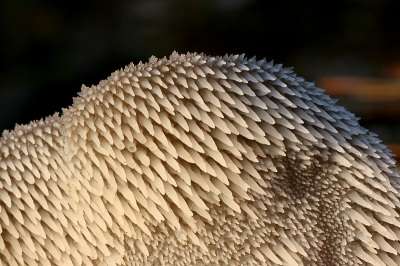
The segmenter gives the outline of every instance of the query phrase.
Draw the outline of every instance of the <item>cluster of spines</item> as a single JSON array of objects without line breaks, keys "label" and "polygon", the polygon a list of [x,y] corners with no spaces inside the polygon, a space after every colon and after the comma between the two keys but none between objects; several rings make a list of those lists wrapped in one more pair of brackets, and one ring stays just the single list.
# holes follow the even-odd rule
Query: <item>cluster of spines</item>
[{"label": "cluster of spines", "polygon": [[[62,122],[62,144],[53,146],[62,156],[61,168],[67,169],[68,185],[76,194],[72,204],[77,204],[83,211],[77,211],[76,231],[69,232],[67,227],[49,234],[70,240],[72,234],[82,238],[74,240],[83,248],[57,252],[61,256],[48,259],[56,263],[70,257],[73,264],[100,265],[158,263],[164,265],[226,264],[259,265],[328,265],[393,264],[398,258],[399,225],[398,216],[398,174],[386,149],[374,136],[359,126],[355,118],[313,85],[294,75],[291,70],[255,58],[247,59],[242,56],[211,57],[195,54],[180,55],[173,52],[169,60],[152,57],[147,64],[130,65],[114,73],[96,86],[84,87],[72,107],[63,111]],[[2,140],[7,146],[10,142],[6,133]]]},{"label": "cluster of spines", "polygon": [[[78,213],[83,211],[71,189],[70,179],[71,173],[65,162],[63,153],[64,139],[61,132],[60,117],[56,114],[43,120],[32,122],[28,125],[16,126],[13,132],[5,131],[1,140],[0,179],[1,192],[0,197],[1,206],[0,217],[0,252],[2,265],[51,265],[51,261],[62,261],[66,264],[77,264],[77,261],[71,260],[78,251],[75,241],[79,241],[81,232],[74,229]],[[70,237],[66,238],[67,233]]]}]

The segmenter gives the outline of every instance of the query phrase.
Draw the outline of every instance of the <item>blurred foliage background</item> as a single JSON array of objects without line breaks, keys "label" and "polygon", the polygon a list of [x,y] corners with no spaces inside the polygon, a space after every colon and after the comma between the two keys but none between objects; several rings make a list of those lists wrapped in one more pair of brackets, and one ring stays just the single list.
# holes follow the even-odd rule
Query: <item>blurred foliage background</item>
[{"label": "blurred foliage background", "polygon": [[295,72],[323,88],[349,110],[362,117],[361,124],[379,134],[395,153],[400,154],[400,15],[400,0],[339,0],[332,2],[287,0],[277,1],[253,0],[193,0],[81,1],[79,5],[61,1],[6,0],[0,2],[0,131],[14,128],[15,123],[21,124],[50,115],[71,104],[82,84],[92,85],[107,77],[110,73],[132,62],[147,61],[152,54],[158,57],[168,56],[175,50],[182,54],[188,51],[217,55],[244,53],[250,57],[266,58],[287,66],[294,66]]}]

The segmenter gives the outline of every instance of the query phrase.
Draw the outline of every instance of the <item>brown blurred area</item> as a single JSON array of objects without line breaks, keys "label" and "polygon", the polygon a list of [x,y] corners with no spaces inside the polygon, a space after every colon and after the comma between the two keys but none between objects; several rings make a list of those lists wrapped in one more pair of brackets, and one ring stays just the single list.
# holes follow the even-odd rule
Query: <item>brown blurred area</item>
[{"label": "brown blurred area", "polygon": [[398,167],[400,170],[400,126],[399,122],[400,114],[400,64],[394,64],[385,69],[385,75],[378,78],[371,77],[345,76],[323,76],[318,79],[316,83],[319,87],[324,88],[328,94],[335,98],[338,98],[343,105],[349,110],[355,113],[368,125],[367,128],[380,135],[380,137],[393,153],[398,163]]},{"label": "brown blurred area", "polygon": [[161,58],[175,50],[181,53],[189,51],[217,55],[244,53],[249,57],[256,56],[294,67],[295,72],[324,89],[350,111],[361,117],[360,124],[378,134],[396,155],[400,155],[400,15],[400,0],[340,0],[327,3],[319,1],[305,0],[266,1],[262,0],[152,0],[80,1],[78,5],[63,1],[26,0],[0,1],[0,131],[13,128],[15,123],[25,123],[54,113],[71,104],[82,84],[96,84],[114,71],[132,62],[147,61],[151,54]]}]

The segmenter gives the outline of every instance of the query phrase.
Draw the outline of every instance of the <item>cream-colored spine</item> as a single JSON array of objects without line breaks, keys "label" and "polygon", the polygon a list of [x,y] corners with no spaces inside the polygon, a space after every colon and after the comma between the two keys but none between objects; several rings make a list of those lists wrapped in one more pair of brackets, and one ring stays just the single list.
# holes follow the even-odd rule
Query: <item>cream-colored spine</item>
[{"label": "cream-colored spine", "polygon": [[126,66],[95,86],[84,86],[72,106],[64,110],[62,116],[55,115],[26,125],[17,125],[13,131],[5,131],[0,141],[0,265],[400,265],[399,174],[388,150],[375,135],[360,126],[356,118],[314,85],[295,75],[291,69],[262,60],[237,55],[214,57],[196,53],[180,54],[174,52],[168,59],[151,57],[148,63]]}]

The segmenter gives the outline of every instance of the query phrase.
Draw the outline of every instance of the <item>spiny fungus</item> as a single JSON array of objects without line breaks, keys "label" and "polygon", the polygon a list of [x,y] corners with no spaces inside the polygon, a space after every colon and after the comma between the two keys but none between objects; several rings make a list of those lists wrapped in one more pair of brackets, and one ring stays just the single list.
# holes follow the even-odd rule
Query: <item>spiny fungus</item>
[{"label": "spiny fungus", "polygon": [[183,55],[174,52],[168,59],[151,57],[149,63],[126,66],[95,86],[85,87],[62,116],[55,115],[26,125],[17,125],[13,131],[4,131],[0,143],[0,265],[299,265],[400,265],[399,173],[389,151],[375,135],[359,125],[356,118],[310,82],[296,76],[291,69],[262,60],[237,55],[214,57],[194,53]]}]

